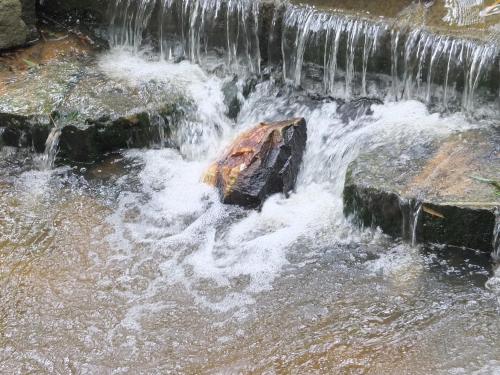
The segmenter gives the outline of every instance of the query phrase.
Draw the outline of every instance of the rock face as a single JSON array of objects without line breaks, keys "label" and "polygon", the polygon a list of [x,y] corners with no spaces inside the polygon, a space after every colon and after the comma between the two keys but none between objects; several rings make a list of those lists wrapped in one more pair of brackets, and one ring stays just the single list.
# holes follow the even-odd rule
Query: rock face
[{"label": "rock face", "polygon": [[68,163],[89,163],[99,159],[107,152],[130,147],[146,147],[166,144],[169,137],[169,126],[177,114],[176,107],[178,99],[157,82],[135,85],[126,81],[111,78],[100,70],[95,59],[96,47],[77,35],[41,30],[43,37],[41,41],[29,47],[3,54],[0,59],[0,145],[31,148],[37,152],[44,152],[46,140],[55,128],[60,129],[58,160]]},{"label": "rock face", "polygon": [[380,227],[387,234],[421,243],[444,245],[490,252],[494,249],[495,222],[496,212],[500,207],[500,202],[497,188],[487,181],[496,181],[499,177],[500,165],[498,157],[498,146],[500,142],[500,132],[496,128],[490,129],[473,130],[420,144],[390,144],[359,156],[349,167],[344,190],[344,212],[362,226]]},{"label": "rock face", "polygon": [[29,34],[29,30],[22,18],[22,3],[18,0],[0,0],[0,49],[5,49],[21,45],[25,43]]},{"label": "rock face", "polygon": [[306,144],[307,136],[306,124],[304,118],[298,118],[279,122],[269,123],[261,123],[238,137],[223,156],[209,168],[204,178],[205,182],[219,189],[221,200],[227,204],[235,204],[248,207],[257,207],[262,204],[265,198],[271,194],[278,193],[287,193],[293,189],[296,181]]}]

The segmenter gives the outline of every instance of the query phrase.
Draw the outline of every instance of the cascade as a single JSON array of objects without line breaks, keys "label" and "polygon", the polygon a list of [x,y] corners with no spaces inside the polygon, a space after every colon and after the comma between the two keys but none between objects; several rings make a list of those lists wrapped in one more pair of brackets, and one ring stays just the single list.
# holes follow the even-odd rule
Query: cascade
[{"label": "cascade", "polygon": [[[307,62],[319,65],[323,71],[322,82],[326,93],[342,94],[347,98],[358,95],[368,95],[368,72],[376,80],[376,75],[382,73],[390,76],[390,97],[394,99],[417,99],[429,104],[436,104],[443,109],[448,109],[452,101],[456,109],[472,110],[476,101],[476,94],[481,83],[485,83],[490,75],[494,74],[500,49],[497,40],[492,36],[490,40],[482,41],[432,33],[423,27],[419,27],[411,29],[407,26],[390,25],[384,21],[377,21],[354,18],[348,15],[324,12],[313,7],[288,5],[283,15],[282,46],[283,72],[285,79],[299,87],[306,78],[305,74]],[[343,82],[342,90],[334,88]],[[390,71],[386,68],[389,60]],[[322,54],[322,60],[316,55]],[[496,93],[491,93],[493,99]]]},{"label": "cascade", "polygon": [[[373,23],[366,20],[322,12],[313,7],[307,7],[288,5],[283,16],[282,45],[283,70],[284,78],[297,86],[301,85],[305,59],[319,61],[322,55],[323,85],[325,93],[337,93],[335,86],[336,78],[343,75],[344,79],[343,96],[350,97],[355,92],[367,95],[367,73],[370,60],[377,50],[379,39],[387,30],[388,26],[383,23]],[[355,88],[356,68],[361,60],[361,88]],[[324,51],[320,53],[314,51]]]},{"label": "cascade", "polygon": [[163,59],[186,58],[196,63],[201,63],[203,58],[207,55],[210,49],[225,50],[227,61],[227,67],[236,70],[243,68],[253,73],[260,73],[260,50],[258,33],[259,27],[259,1],[244,0],[234,1],[212,0],[116,0],[111,7],[110,26],[110,36],[111,44],[115,46],[131,46],[137,53],[143,44],[146,31],[149,25],[156,30],[150,31],[157,36],[160,55]]},{"label": "cascade", "polygon": [[[137,52],[145,42],[146,34],[157,46],[162,59],[186,58],[202,65],[213,55],[225,55],[225,68],[233,72],[249,72],[257,74],[261,72],[261,49],[266,49],[274,58],[276,46],[280,45],[282,72],[285,81],[295,86],[302,86],[310,81],[320,82],[324,93],[346,98],[371,95],[387,97],[391,99],[418,99],[443,111],[461,109],[471,113],[477,101],[477,91],[484,88],[489,101],[497,100],[499,88],[487,83],[498,75],[498,58],[500,51],[498,40],[493,33],[489,39],[477,40],[443,34],[436,34],[421,26],[415,28],[408,25],[390,24],[387,20],[371,19],[330,11],[324,11],[311,6],[296,5],[288,3],[273,5],[274,12],[264,11],[264,6],[260,1],[240,0],[116,0],[111,7],[110,24],[110,39],[113,46],[130,46]],[[261,46],[260,35],[269,44]]]},{"label": "cascade", "polygon": [[[429,104],[434,99],[441,103],[446,109],[449,104],[451,91],[462,91],[462,97],[461,102],[462,108],[468,111],[472,110],[474,105],[474,97],[480,81],[492,70],[500,50],[496,44],[488,42],[478,43],[469,40],[453,38],[445,35],[436,35],[422,29],[412,30],[406,37],[402,49],[404,63],[402,87],[396,85],[395,94],[399,93],[406,99],[418,98]],[[440,84],[442,89],[438,98],[432,98],[432,88],[434,84]],[[398,52],[394,52],[392,60],[393,71],[397,71],[397,64]],[[458,86],[462,86],[461,90],[457,90]]]}]

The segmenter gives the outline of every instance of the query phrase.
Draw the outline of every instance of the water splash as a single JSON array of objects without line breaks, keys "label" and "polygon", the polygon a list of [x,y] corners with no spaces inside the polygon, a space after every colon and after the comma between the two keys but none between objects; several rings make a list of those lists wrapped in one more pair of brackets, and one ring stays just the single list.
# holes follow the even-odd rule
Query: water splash
[{"label": "water splash", "polygon": [[[186,61],[178,63],[163,61],[149,61],[129,51],[121,49],[114,49],[109,53],[102,56],[99,62],[99,68],[113,79],[124,80],[132,86],[141,87],[152,81],[156,83],[175,100],[181,114],[177,118],[169,120],[169,140],[172,146],[180,150],[181,154],[188,159],[197,159],[216,152],[221,140],[232,133],[233,123],[224,115],[227,111],[222,90],[223,80],[214,76],[207,75],[199,66]],[[160,131],[160,144],[165,145],[166,141],[164,132],[165,126],[164,119],[157,115],[152,118],[158,118],[157,124]]]},{"label": "water splash", "polygon": [[[236,123],[226,127],[226,122],[217,123],[224,131],[211,133],[211,127],[205,123],[206,110],[218,108],[217,113],[224,112],[223,103],[217,99],[221,89],[220,80],[210,82],[210,94],[206,91],[192,98],[199,117],[193,117],[191,127],[209,132],[206,137],[197,138],[196,132],[180,129],[179,137],[184,137],[180,154],[174,150],[130,151],[128,157],[138,160],[142,165],[139,177],[140,188],[122,193],[119,199],[117,211],[109,219],[116,231],[110,239],[120,249],[130,249],[130,257],[138,246],[149,256],[161,255],[161,274],[149,290],[160,293],[173,285],[180,285],[200,305],[214,311],[225,312],[235,310],[242,313],[253,304],[258,293],[272,289],[274,280],[291,264],[290,258],[303,244],[323,241],[328,245],[358,241],[361,235],[343,216],[342,193],[348,164],[361,152],[373,149],[390,139],[420,139],[428,133],[446,135],[458,125],[467,123],[463,118],[443,119],[438,115],[430,115],[423,104],[413,101],[394,103],[374,107],[372,116],[363,115],[346,123],[340,118],[335,101],[313,99],[305,94],[271,80],[259,83],[244,103]],[[295,192],[288,198],[278,194],[269,198],[259,212],[243,210],[237,207],[221,205],[215,191],[199,181],[203,170],[235,135],[261,121],[271,121],[301,115],[308,121],[308,142]],[[175,81],[188,83],[185,87],[207,87],[207,77],[202,74],[193,75],[199,68],[187,62],[176,64],[166,62],[136,61],[137,57],[129,56],[129,64],[139,70],[134,79],[142,79],[175,77]],[[121,64],[107,67],[129,79],[135,76]],[[198,151],[195,158],[183,157],[191,147]],[[140,325],[140,319],[133,318],[133,326]],[[115,63],[126,59],[111,58]]]}]

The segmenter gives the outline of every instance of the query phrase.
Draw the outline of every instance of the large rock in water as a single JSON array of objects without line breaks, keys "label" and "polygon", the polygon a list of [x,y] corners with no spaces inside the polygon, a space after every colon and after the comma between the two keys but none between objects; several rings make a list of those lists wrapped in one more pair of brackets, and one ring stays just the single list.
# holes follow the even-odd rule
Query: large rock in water
[{"label": "large rock in water", "polygon": [[208,169],[203,181],[218,188],[223,203],[252,207],[259,207],[266,197],[275,193],[287,193],[293,189],[296,181],[306,144],[307,136],[306,121],[302,118],[298,118],[279,122],[269,123],[262,123],[242,134],[235,140],[223,156]]}]

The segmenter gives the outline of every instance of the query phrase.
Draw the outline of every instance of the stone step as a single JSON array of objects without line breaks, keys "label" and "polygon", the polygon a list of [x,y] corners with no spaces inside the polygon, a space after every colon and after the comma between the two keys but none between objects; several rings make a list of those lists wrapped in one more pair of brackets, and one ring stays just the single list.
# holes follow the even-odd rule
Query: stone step
[{"label": "stone step", "polygon": [[500,181],[500,127],[466,131],[442,138],[415,144],[388,144],[358,157],[349,167],[344,190],[344,210],[346,215],[352,217],[359,225],[367,227],[379,227],[387,234],[416,242],[463,247],[492,253],[494,245],[495,224],[500,206],[500,190],[494,183]]},{"label": "stone step", "polygon": [[20,147],[31,147],[37,152],[43,152],[49,133],[56,127],[61,128],[59,156],[70,162],[92,162],[107,152],[129,147],[145,147],[162,142],[161,137],[168,134],[168,126],[176,111],[175,100],[168,96],[168,91],[156,84],[137,86],[118,80],[114,80],[98,69],[96,58],[97,51],[86,39],[74,34],[46,31],[45,40],[32,46],[0,57],[0,126],[2,130],[0,140],[4,145]]}]

